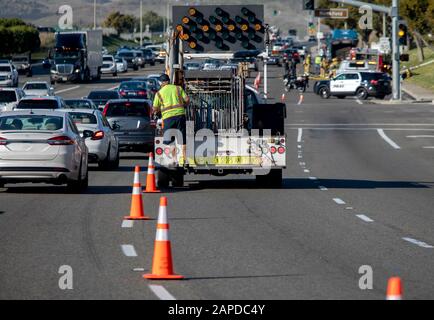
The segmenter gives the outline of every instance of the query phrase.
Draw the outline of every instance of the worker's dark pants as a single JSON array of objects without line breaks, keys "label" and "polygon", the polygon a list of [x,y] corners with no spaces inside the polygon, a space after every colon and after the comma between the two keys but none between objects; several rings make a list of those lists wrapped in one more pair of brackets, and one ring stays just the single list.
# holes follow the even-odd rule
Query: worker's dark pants
[{"label": "worker's dark pants", "polygon": [[[173,117],[163,120],[164,126],[164,140],[165,138],[164,144],[168,145],[174,143],[177,137],[173,135],[166,137],[166,132],[169,130],[178,130],[178,140],[182,137],[183,141],[182,141],[182,145],[186,145],[186,116],[182,115],[184,116],[179,116]],[[180,143],[181,141],[178,141],[178,143]]]}]

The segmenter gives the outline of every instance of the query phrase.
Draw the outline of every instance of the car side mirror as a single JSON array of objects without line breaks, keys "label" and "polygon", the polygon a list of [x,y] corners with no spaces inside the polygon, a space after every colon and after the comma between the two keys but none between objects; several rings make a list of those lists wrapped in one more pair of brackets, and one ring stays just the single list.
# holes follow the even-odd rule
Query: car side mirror
[{"label": "car side mirror", "polygon": [[83,133],[83,138],[86,139],[92,138],[94,136],[94,132],[89,130],[84,130]]},{"label": "car side mirror", "polygon": [[120,127],[117,123],[113,123],[111,126],[112,130],[116,130],[120,129]]}]

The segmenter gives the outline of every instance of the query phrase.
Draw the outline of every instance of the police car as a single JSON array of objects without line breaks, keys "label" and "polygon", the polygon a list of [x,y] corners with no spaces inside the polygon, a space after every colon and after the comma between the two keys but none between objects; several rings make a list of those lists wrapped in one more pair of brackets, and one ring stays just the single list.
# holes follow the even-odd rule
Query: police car
[{"label": "police car", "polygon": [[348,96],[355,96],[361,100],[365,100],[371,96],[379,99],[383,99],[391,93],[391,78],[386,74],[379,72],[345,72],[337,75],[336,77],[329,80],[324,80],[316,82],[314,88],[314,92],[322,97],[322,98],[327,99],[331,96],[335,96],[338,98],[342,99]]}]

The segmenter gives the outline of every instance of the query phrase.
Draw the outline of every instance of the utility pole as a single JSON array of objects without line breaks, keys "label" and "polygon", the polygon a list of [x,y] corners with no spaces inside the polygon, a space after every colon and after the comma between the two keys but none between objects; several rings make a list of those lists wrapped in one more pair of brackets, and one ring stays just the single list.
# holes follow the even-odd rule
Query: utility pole
[{"label": "utility pole", "polygon": [[144,46],[143,45],[143,0],[140,0],[140,47]]},{"label": "utility pole", "polygon": [[380,12],[387,14],[392,17],[392,62],[393,92],[393,100],[401,100],[401,88],[400,65],[400,52],[398,36],[399,10],[399,0],[392,0],[392,7],[387,7],[373,4],[360,1],[350,0],[328,0],[333,2],[342,3],[358,7],[366,6],[370,6],[373,11]]},{"label": "utility pole", "polygon": [[265,27],[265,37],[266,53],[264,61],[264,93],[265,99],[268,99],[268,65],[269,55],[270,39],[269,30],[269,26],[268,23]]},{"label": "utility pole", "polygon": [[97,23],[96,22],[96,14],[97,0],[94,0],[94,30],[96,30]]}]

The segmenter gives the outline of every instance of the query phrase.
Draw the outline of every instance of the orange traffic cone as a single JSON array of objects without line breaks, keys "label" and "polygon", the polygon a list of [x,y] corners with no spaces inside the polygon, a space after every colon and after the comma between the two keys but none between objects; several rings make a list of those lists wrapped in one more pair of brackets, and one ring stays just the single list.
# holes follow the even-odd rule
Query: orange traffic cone
[{"label": "orange traffic cone", "polygon": [[156,280],[180,280],[185,278],[183,276],[174,274],[170,239],[169,238],[169,226],[167,214],[167,197],[162,197],[160,201],[159,217],[158,221],[153,260],[152,274],[147,274],[143,276],[145,279]]},{"label": "orange traffic cone", "polygon": [[387,294],[386,299],[387,300],[402,300],[402,288],[401,279],[398,277],[393,277],[388,280]]},{"label": "orange traffic cone", "polygon": [[131,206],[130,215],[130,216],[123,218],[126,220],[150,220],[150,218],[144,215],[142,192],[141,194],[142,189],[140,181],[140,167],[136,165],[135,170],[134,181]]},{"label": "orange traffic cone", "polygon": [[146,190],[143,192],[148,193],[160,193],[161,191],[157,189],[156,184],[155,170],[154,159],[154,154],[152,153],[150,153],[149,160],[147,177]]}]

